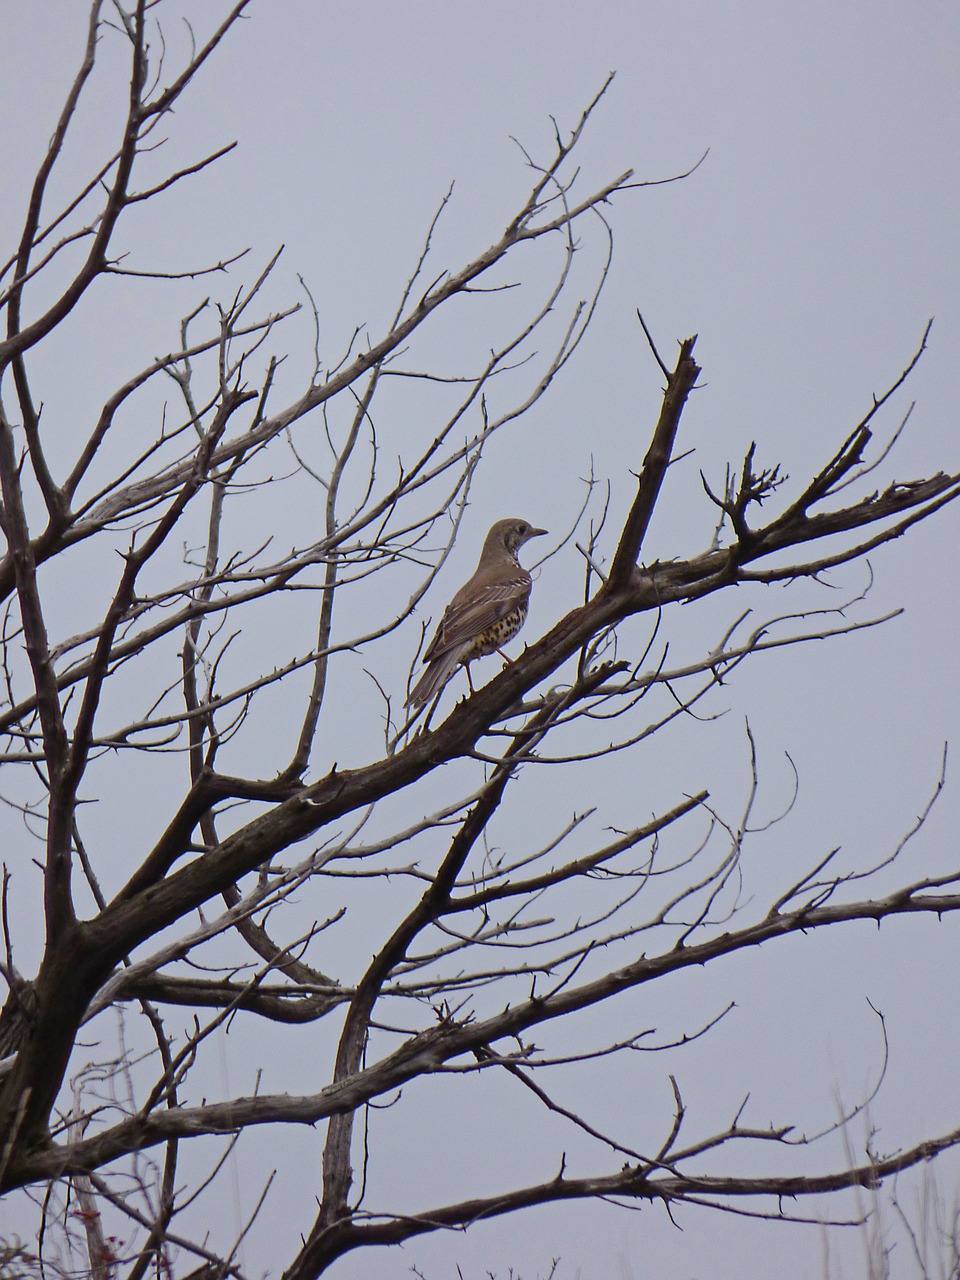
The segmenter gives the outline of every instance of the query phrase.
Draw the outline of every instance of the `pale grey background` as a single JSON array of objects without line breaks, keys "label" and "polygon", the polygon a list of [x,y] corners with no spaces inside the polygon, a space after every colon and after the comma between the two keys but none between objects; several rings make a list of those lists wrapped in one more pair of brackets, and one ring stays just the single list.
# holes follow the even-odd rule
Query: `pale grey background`
[{"label": "pale grey background", "polygon": [[[332,362],[358,324],[378,333],[409,273],[428,222],[452,179],[457,185],[440,244],[453,267],[496,238],[529,181],[511,134],[541,158],[549,154],[552,115],[568,130],[612,69],[618,75],[581,148],[587,185],[634,167],[639,178],[662,178],[710,155],[686,182],[619,196],[609,212],[617,241],[613,275],[585,347],[522,428],[491,449],[459,546],[429,606],[435,612],[472,567],[477,542],[492,518],[515,513],[560,531],[576,510],[588,461],[613,482],[615,514],[625,511],[657,406],[660,382],[634,322],[638,305],[669,355],[675,339],[696,331],[705,387],[691,401],[679,446],[697,453],[672,474],[646,552],[666,558],[702,550],[713,528],[696,469],[717,481],[755,438],[763,462],[779,461],[799,480],[822,462],[913,354],[928,316],[936,316],[929,351],[886,425],[915,397],[918,407],[885,478],[908,479],[957,464],[960,322],[958,253],[960,13],[954,3],[631,3],[339,4],[263,0],[177,107],[168,154],[191,158],[236,136],[242,145],[216,169],[144,218],[140,265],[183,267],[250,245],[254,252],[225,285],[170,285],[165,311],[134,282],[112,294],[110,314],[98,314],[94,288],[45,372],[51,421],[91,409],[115,383],[174,343],[178,316],[209,289],[228,295],[284,242],[275,301],[291,301],[301,272],[319,301],[326,358]],[[639,1140],[653,1146],[670,1122],[668,1071],[676,1072],[703,1133],[723,1124],[750,1091],[752,1119],[819,1129],[873,1078],[880,1058],[878,1026],[865,998],[884,1010],[893,1047],[887,1083],[871,1114],[885,1151],[958,1124],[957,927],[923,920],[793,941],[590,1015],[683,1030],[735,998],[739,1011],[706,1041],[643,1065],[643,1081],[596,1097],[588,1076],[572,1071],[557,1092],[603,1128],[624,1122],[623,1096],[636,1098]],[[594,771],[590,785],[609,789],[611,814],[625,813],[624,791],[642,790],[648,808],[703,784],[733,808],[746,785],[743,716],[750,716],[769,788],[764,811],[775,813],[789,792],[788,749],[802,777],[795,814],[756,853],[774,867],[803,867],[837,844],[865,863],[896,842],[933,790],[942,744],[958,726],[956,556],[960,518],[953,510],[876,556],[871,610],[908,609],[884,630],[763,658],[733,679],[713,709],[730,711],[676,761],[665,733],[638,772]],[[567,1205],[341,1262],[336,1280],[403,1277],[415,1263],[430,1280],[514,1271],[529,1280],[560,1255],[559,1277],[849,1277],[864,1274],[858,1236],[684,1212],[676,1230],[661,1212]],[[561,1128],[537,1150],[524,1143],[525,1100],[478,1080],[473,1114],[434,1097],[415,1125],[385,1113],[375,1136],[388,1156],[374,1183],[381,1205],[409,1208],[550,1176],[577,1143]],[[0,220],[8,244],[79,54],[87,5],[37,2],[2,5],[3,175]],[[285,1236],[309,1225],[322,1134],[253,1136],[266,1170],[297,1155],[297,1179],[269,1202],[269,1219],[245,1249],[249,1273],[279,1269],[292,1252]],[[581,573],[572,553],[549,562],[538,581],[526,637],[544,630],[574,601]],[[955,865],[959,790],[951,779],[946,795],[911,857],[925,870]],[[278,1034],[271,1088],[317,1087],[308,1062]],[[737,602],[676,619],[677,650],[719,630]],[[113,116],[104,82],[81,118],[92,154],[101,155]],[[291,387],[304,375],[312,338],[306,321],[290,329]],[[453,1131],[473,1134],[469,1168],[453,1167],[435,1151]],[[244,1091],[249,1064],[223,1060],[230,1091]],[[958,1170],[947,1162],[936,1169],[942,1193],[953,1199]],[[358,758],[378,740],[372,700],[367,742],[357,741]],[[256,1180],[239,1185],[241,1213],[253,1206]],[[187,6],[202,33],[215,6]],[[568,802],[552,778],[540,785],[551,803]],[[416,644],[413,627],[396,644],[398,662]],[[828,1152],[805,1159],[804,1168],[832,1167]],[[902,1244],[895,1275],[912,1274]],[[98,351],[83,343],[96,317]],[[585,241],[584,263],[596,262],[597,244]],[[227,1232],[238,1206],[223,1204]],[[579,1171],[601,1167],[594,1150]]]}]

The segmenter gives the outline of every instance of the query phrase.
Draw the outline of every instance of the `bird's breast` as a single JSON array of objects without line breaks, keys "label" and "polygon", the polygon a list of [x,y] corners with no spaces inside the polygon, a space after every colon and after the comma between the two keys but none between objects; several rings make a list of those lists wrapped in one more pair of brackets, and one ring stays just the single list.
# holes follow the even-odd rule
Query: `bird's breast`
[{"label": "bird's breast", "polygon": [[479,657],[489,655],[500,648],[514,637],[523,625],[527,614],[527,600],[516,605],[510,612],[492,624],[477,636],[474,656]]}]

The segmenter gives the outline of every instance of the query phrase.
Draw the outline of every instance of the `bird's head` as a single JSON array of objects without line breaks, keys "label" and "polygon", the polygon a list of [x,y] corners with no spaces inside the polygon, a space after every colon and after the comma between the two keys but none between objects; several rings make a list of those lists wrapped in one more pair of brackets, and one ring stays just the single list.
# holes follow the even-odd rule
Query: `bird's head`
[{"label": "bird's head", "polygon": [[548,533],[545,529],[538,528],[521,519],[512,518],[502,520],[493,525],[487,537],[484,550],[502,549],[512,558],[516,559],[518,550],[530,539]]}]

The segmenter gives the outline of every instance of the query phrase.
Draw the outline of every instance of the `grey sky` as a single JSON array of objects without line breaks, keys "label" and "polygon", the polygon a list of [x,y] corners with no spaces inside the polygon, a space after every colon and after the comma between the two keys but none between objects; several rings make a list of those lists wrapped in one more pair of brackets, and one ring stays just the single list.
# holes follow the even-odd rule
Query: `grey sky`
[{"label": "grey sky", "polygon": [[[580,152],[588,188],[633,167],[638,180],[661,179],[707,159],[684,182],[620,194],[607,213],[616,238],[613,271],[583,349],[517,432],[497,440],[478,479],[460,543],[423,615],[435,614],[471,569],[490,520],[515,513],[561,533],[576,514],[588,465],[612,482],[614,516],[625,512],[657,409],[660,381],[634,317],[639,306],[669,361],[677,339],[698,331],[703,378],[684,419],[678,449],[697,453],[674,468],[651,534],[650,558],[688,555],[707,546],[715,521],[697,470],[717,484],[756,439],[761,461],[802,479],[825,460],[915,352],[928,317],[936,317],[927,355],[881,425],[891,430],[914,398],[918,405],[882,482],[957,467],[960,390],[960,8],[948,2],[716,3],[337,3],[261,0],[178,108],[169,151],[189,159],[237,137],[239,148],[169,204],[170,217],[145,216],[134,265],[178,268],[252,246],[226,285],[170,285],[168,312],[141,310],[135,283],[110,317],[96,316],[96,290],[72,330],[78,346],[61,352],[64,389],[50,416],[82,408],[173,342],[185,300],[250,279],[280,243],[287,245],[274,291],[277,302],[297,299],[300,272],[318,301],[325,362],[335,363],[358,325],[377,333],[394,308],[439,201],[456,184],[438,240],[452,267],[497,237],[529,179],[516,139],[536,157],[550,152],[553,116],[566,132],[612,71],[617,73]],[[804,867],[838,844],[865,865],[893,847],[934,790],[942,745],[960,723],[956,565],[960,511],[952,509],[876,556],[869,612],[906,606],[906,615],[879,630],[761,658],[731,681],[710,710],[728,713],[693,739],[665,734],[628,780],[615,764],[590,776],[627,820],[624,782],[643,791],[644,812],[702,784],[732,809],[748,784],[744,718],[748,716],[760,753],[766,817],[790,797],[789,752],[800,774],[800,797],[790,819],[756,844],[756,892],[781,883],[780,867]],[[956,925],[902,922],[792,943],[677,982],[652,1002],[641,992],[599,1013],[682,1035],[735,998],[739,1009],[703,1042],[623,1070],[623,1094],[595,1096],[586,1070],[559,1076],[601,1129],[616,1126],[630,1097],[645,1142],[670,1127],[669,1070],[677,1073],[699,1132],[721,1126],[750,1092],[752,1121],[820,1129],[876,1075],[883,1041],[867,998],[883,1011],[892,1047],[887,1082],[871,1113],[884,1152],[957,1124]],[[336,1280],[400,1280],[415,1263],[429,1280],[514,1273],[531,1280],[560,1255],[559,1280],[855,1277],[863,1273],[858,1238],[689,1211],[674,1228],[663,1213],[568,1205],[341,1262]],[[377,1194],[393,1209],[419,1183],[427,1201],[550,1177],[576,1145],[559,1125],[540,1128],[534,1150],[524,1140],[524,1100],[478,1079],[467,1115],[453,1089],[416,1120],[383,1112],[374,1135],[393,1156],[377,1174]],[[6,124],[0,218],[8,240],[80,52],[86,4],[4,4],[0,104]],[[321,1138],[311,1132],[291,1139],[302,1175],[273,1201],[269,1230],[251,1238],[245,1260],[253,1274],[287,1259],[283,1236],[309,1223]],[[582,575],[571,551],[547,563],[536,585],[525,639],[535,638],[575,601]],[[945,795],[911,856],[931,874],[955,863],[960,794],[953,767]],[[717,638],[736,605],[725,600],[701,614],[677,617],[671,639],[679,654],[710,626]],[[473,1135],[470,1168],[448,1169],[432,1145],[455,1128]],[[291,327],[291,386],[303,375],[312,341],[308,322]],[[273,1077],[276,1088],[318,1087],[305,1062],[290,1062]],[[107,93],[98,91],[84,121],[91,142],[111,121]],[[79,344],[90,318],[103,327],[95,370]],[[544,804],[567,803],[560,778],[538,784]],[[948,1200],[959,1186],[957,1162],[936,1167]],[[867,584],[861,569],[837,578],[844,600]],[[584,238],[584,277],[599,259],[602,241]],[[266,1167],[286,1158],[257,1133]],[[395,648],[398,662],[417,642],[409,627]],[[373,700],[361,739],[377,741]],[[826,1148],[803,1167],[833,1167]],[[447,331],[426,336],[443,353]],[[257,1191],[241,1187],[245,1213]]]}]

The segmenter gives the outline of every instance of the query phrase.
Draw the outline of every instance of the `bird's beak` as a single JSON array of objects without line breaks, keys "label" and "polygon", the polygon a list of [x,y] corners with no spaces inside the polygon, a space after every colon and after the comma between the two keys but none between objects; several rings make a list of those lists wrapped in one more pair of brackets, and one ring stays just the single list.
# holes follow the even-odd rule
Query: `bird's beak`
[{"label": "bird's beak", "polygon": [[544,529],[536,528],[530,528],[527,533],[525,541],[537,536],[547,535],[548,531]]}]

